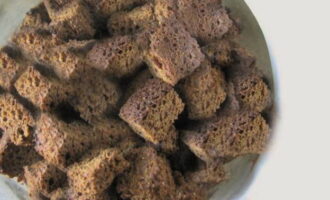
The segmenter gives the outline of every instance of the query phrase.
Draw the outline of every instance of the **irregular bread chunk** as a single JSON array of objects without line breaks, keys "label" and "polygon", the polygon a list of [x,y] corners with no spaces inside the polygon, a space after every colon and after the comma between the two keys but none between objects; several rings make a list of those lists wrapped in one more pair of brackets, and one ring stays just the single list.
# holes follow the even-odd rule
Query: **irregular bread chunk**
[{"label": "irregular bread chunk", "polygon": [[120,194],[123,199],[140,200],[163,200],[174,199],[173,197],[175,193],[175,183],[173,178],[171,169],[169,164],[165,157],[158,155],[154,149],[150,147],[141,147],[132,152],[129,156],[129,161],[132,163],[131,166],[122,176],[118,177],[118,181],[117,190]]},{"label": "irregular bread chunk", "polygon": [[122,156],[118,149],[99,149],[93,151],[84,157],[81,162],[76,163],[68,169],[68,178],[70,187],[77,193],[81,193],[83,197],[83,195],[95,195],[102,194],[108,188],[109,188],[113,181],[116,176],[124,171],[129,165],[129,164]]},{"label": "irregular bread chunk", "polygon": [[176,22],[168,21],[157,28],[151,35],[150,41],[151,39],[150,49],[147,55],[147,62],[149,66],[151,72],[157,77],[170,84],[174,86],[178,81],[194,72],[195,69],[199,67],[201,63],[204,59],[204,55],[202,53],[196,40],[190,36],[190,35],[180,23]]},{"label": "irregular bread chunk", "polygon": [[66,180],[66,176],[64,172],[62,172],[54,166],[49,164],[45,161],[40,161],[30,166],[26,166],[24,169],[24,174],[25,180],[30,190],[35,190],[41,192],[44,196],[49,196],[51,192],[60,187],[64,184]]},{"label": "irregular bread chunk", "polygon": [[189,76],[185,79],[179,84],[180,93],[183,95],[183,99],[187,105],[188,115],[189,119],[200,120],[210,118],[214,115],[226,98],[226,84],[224,75],[218,68],[212,67],[209,61],[204,61],[201,65],[193,74]]},{"label": "irregular bread chunk", "polygon": [[134,93],[120,110],[120,117],[125,121],[141,136],[146,140],[153,143],[153,144],[158,145],[164,142],[171,140],[172,137],[169,130],[172,128],[174,122],[178,117],[179,114],[183,111],[184,105],[178,95],[171,86],[165,83],[158,79],[151,79],[141,88]]},{"label": "irregular bread chunk", "polygon": [[195,154],[197,156],[201,159],[207,162],[211,162],[220,157],[235,157],[250,154],[258,154],[264,151],[269,137],[269,127],[263,117],[259,113],[251,111],[240,111],[240,112],[224,114],[219,116],[214,119],[203,124],[195,130],[191,131],[184,131],[183,140]]}]

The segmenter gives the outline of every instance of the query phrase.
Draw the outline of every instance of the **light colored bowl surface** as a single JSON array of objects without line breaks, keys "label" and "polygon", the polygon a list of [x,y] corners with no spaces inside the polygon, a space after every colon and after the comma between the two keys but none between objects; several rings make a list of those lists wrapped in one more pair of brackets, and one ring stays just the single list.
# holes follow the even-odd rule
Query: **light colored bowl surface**
[{"label": "light colored bowl surface", "polygon": [[[224,3],[231,9],[235,16],[240,17],[243,28],[243,32],[240,39],[240,44],[248,49],[257,57],[257,67],[265,74],[271,88],[274,92],[274,82],[271,63],[269,56],[267,45],[262,32],[256,20],[244,0],[225,0]],[[226,167],[231,176],[229,180],[222,183],[215,188],[214,189],[215,193],[211,198],[211,200],[232,200],[237,199],[241,196],[255,176],[256,172],[256,166],[260,161],[260,157],[255,155],[250,155],[238,158],[227,164]],[[1,29],[0,36],[0,46],[5,45],[10,36],[20,24],[26,12],[31,8],[38,4],[42,0],[0,0],[0,25]],[[27,197],[26,188],[12,180],[0,176],[0,200],[23,200],[28,199]]]}]

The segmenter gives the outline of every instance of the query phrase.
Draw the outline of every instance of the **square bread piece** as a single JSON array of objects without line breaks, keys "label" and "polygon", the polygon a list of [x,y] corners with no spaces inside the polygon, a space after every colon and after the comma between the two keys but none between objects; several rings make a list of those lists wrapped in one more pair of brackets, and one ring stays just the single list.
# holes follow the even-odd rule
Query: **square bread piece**
[{"label": "square bread piece", "polygon": [[52,21],[50,25],[52,32],[59,36],[61,38],[65,40],[70,39],[80,39],[78,40],[87,39],[92,39],[96,32],[94,28],[94,22],[90,10],[87,5],[81,0],[76,0],[68,3],[56,12],[54,16],[52,16]]},{"label": "square bread piece", "polygon": [[117,191],[123,199],[138,200],[163,200],[174,199],[173,196],[175,193],[175,183],[172,175],[172,171],[168,162],[164,156],[158,155],[156,150],[151,147],[142,147],[135,150],[128,156],[131,163],[130,167],[122,176],[118,177]]},{"label": "square bread piece", "polygon": [[112,148],[105,149],[98,149],[94,150],[86,155],[80,162],[76,163],[69,168],[67,173],[68,175],[69,186],[73,189],[75,193],[80,193],[84,195],[95,195],[104,193],[106,189],[110,187],[113,181],[116,176],[124,171],[129,165],[129,164],[123,157],[118,149]]},{"label": "square bread piece", "polygon": [[187,106],[188,114],[188,118],[195,120],[200,120],[210,118],[214,115],[226,98],[226,84],[224,75],[220,69],[212,66],[209,61],[205,60],[201,65],[194,73],[183,80],[179,85],[179,89],[183,99]]},{"label": "square bread piece", "polygon": [[42,111],[46,111],[50,110],[57,104],[66,99],[67,95],[66,91],[67,87],[63,87],[58,81],[50,77],[45,76],[33,66],[29,66],[27,70],[21,75],[14,85],[18,93],[23,97],[27,99]]},{"label": "square bread piece", "polygon": [[7,175],[9,178],[13,178],[17,177],[20,182],[22,180],[24,175],[24,171],[23,167],[26,166],[30,165],[40,160],[41,160],[41,158],[38,154],[33,148],[24,146],[17,146],[12,143],[9,134],[5,133],[2,133],[2,136],[0,140],[0,173]]},{"label": "square bread piece", "polygon": [[70,82],[73,92],[74,97],[69,100],[69,103],[79,112],[81,117],[90,123],[93,119],[101,117],[105,115],[118,112],[119,108],[118,104],[122,94],[120,89],[118,85],[115,81],[110,80],[106,77],[100,72],[94,69],[89,69],[83,73],[78,77]]},{"label": "square bread piece", "polygon": [[33,141],[33,130],[35,125],[35,121],[30,111],[23,105],[13,96],[9,94],[2,94],[0,97],[0,129],[4,132],[8,134],[12,142],[16,145],[21,145],[26,146],[32,145]]},{"label": "square bread piece", "polygon": [[151,34],[150,39],[151,40],[150,49],[146,57],[147,62],[149,66],[151,72],[157,77],[170,84],[174,86],[178,81],[194,72],[196,68],[198,68],[203,60],[204,60],[204,56],[201,51],[197,42],[185,29],[180,23],[175,22],[171,21],[166,21],[168,22],[162,24]]},{"label": "square bread piece", "polygon": [[68,166],[72,164],[76,161],[90,148],[95,144],[97,139],[92,133],[92,132],[85,124],[75,123],[68,124],[59,120],[53,115],[46,113],[42,113],[37,125],[35,136],[36,143],[35,148],[38,153],[49,163],[64,171],[65,171]]},{"label": "square bread piece", "polygon": [[183,131],[183,141],[197,157],[207,162],[211,162],[220,157],[235,157],[250,154],[258,154],[264,151],[269,137],[269,127],[263,117],[259,113],[250,111],[240,111],[240,112],[225,114],[221,115],[210,121],[206,122],[199,127],[192,131]]},{"label": "square bread piece", "polygon": [[257,68],[255,64],[255,58],[247,52],[247,50],[240,48],[236,48],[234,53],[234,58],[236,61],[235,65],[234,65],[228,69],[229,75],[229,81],[232,82],[235,94],[235,96],[239,102],[242,108],[247,109],[254,110],[258,112],[262,112],[271,106],[272,98],[272,93],[264,79],[263,75]]},{"label": "square bread piece", "polygon": [[133,36],[117,36],[98,42],[88,54],[87,58],[90,65],[115,77],[120,78],[127,76],[132,75],[141,67],[143,60],[143,49],[138,42],[139,40]]},{"label": "square bread piece", "polygon": [[127,124],[123,121],[119,119],[110,118],[104,117],[102,117],[98,119],[94,119],[91,124],[93,124],[93,131],[99,133],[100,137],[101,137],[100,142],[101,143],[107,145],[111,145],[111,146],[124,139],[129,138],[136,136],[137,136]]},{"label": "square bread piece", "polygon": [[183,1],[177,1],[177,17],[184,25],[188,31],[191,35],[204,43],[207,43],[213,40],[220,39],[225,35],[233,24],[225,8],[223,8],[218,0],[185,0]]},{"label": "square bread piece", "polygon": [[146,140],[156,145],[168,140],[172,137],[169,133],[170,128],[172,128],[174,122],[178,117],[178,115],[184,110],[184,105],[178,95],[175,91],[169,84],[165,83],[158,79],[151,79],[146,82],[145,86],[139,89],[134,93],[120,110],[120,117],[125,121],[141,136]]},{"label": "square bread piece", "polygon": [[41,192],[44,196],[49,196],[51,192],[60,187],[64,184],[66,180],[66,176],[64,172],[61,171],[54,166],[50,164],[49,164],[45,161],[39,161],[39,162],[32,164],[34,165],[24,167],[24,175],[26,183],[29,188],[29,190],[35,190]]},{"label": "square bread piece", "polygon": [[17,56],[11,54],[13,54],[13,53],[11,49],[7,47],[5,47],[0,49],[0,87],[8,91],[10,90],[16,80],[26,67],[18,60]]},{"label": "square bread piece", "polygon": [[54,71],[58,78],[65,81],[75,78],[79,77],[88,67],[83,57],[79,55],[79,53],[74,51],[80,51],[73,48],[72,48],[68,45],[70,43],[67,43],[67,44],[58,46],[50,49],[48,49],[42,53],[38,59],[38,61],[53,71]]},{"label": "square bread piece", "polygon": [[31,59],[38,60],[38,58],[42,55],[44,51],[48,49],[59,45],[64,44],[64,41],[62,40],[57,36],[45,30],[30,28],[25,28],[23,29],[22,29],[13,36],[11,40],[18,47],[22,50],[26,57],[28,57]]}]

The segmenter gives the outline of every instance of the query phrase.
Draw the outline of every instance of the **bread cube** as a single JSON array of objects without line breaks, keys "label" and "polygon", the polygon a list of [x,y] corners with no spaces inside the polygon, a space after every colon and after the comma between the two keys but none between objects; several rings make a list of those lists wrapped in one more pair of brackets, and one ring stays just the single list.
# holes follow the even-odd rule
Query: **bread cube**
[{"label": "bread cube", "polygon": [[33,132],[35,121],[30,111],[22,104],[11,95],[9,94],[2,94],[0,97],[0,128],[3,132],[8,133],[12,143],[16,145],[21,145],[25,146],[28,145],[32,145],[33,136]]},{"label": "bread cube", "polygon": [[82,118],[89,122],[96,118],[98,118],[110,113],[116,113],[118,110],[118,104],[121,97],[121,92],[119,87],[117,83],[113,81],[109,80],[101,73],[95,70],[90,69],[81,74],[77,79],[75,79],[71,82],[74,89],[74,97],[70,101],[71,105],[80,113]]},{"label": "bread cube", "polygon": [[24,171],[23,167],[29,165],[30,165],[40,160],[41,160],[41,158],[38,154],[33,148],[24,146],[17,146],[12,143],[9,134],[5,133],[1,136],[0,143],[0,173],[4,174],[11,178],[15,178],[16,177],[20,181],[22,180],[24,175]]},{"label": "bread cube", "polygon": [[240,111],[240,112],[224,114],[210,121],[206,122],[199,127],[192,131],[184,131],[183,136],[183,142],[188,145],[192,152],[201,159],[207,162],[211,162],[220,157],[235,157],[250,154],[258,154],[264,151],[269,137],[269,127],[263,117],[259,113],[250,111]]},{"label": "bread cube", "polygon": [[152,79],[146,82],[145,86],[139,89],[134,93],[120,110],[120,117],[130,125],[133,129],[137,133],[146,140],[156,145],[158,145],[166,141],[169,141],[172,136],[169,133],[172,127],[174,122],[178,117],[179,114],[183,111],[184,105],[178,95],[170,85],[165,83],[158,79]]},{"label": "bread cube", "polygon": [[52,21],[50,25],[52,32],[59,36],[61,38],[65,40],[72,39],[78,39],[80,40],[93,38],[96,32],[94,28],[94,23],[89,9],[87,5],[81,0],[75,0],[77,1],[72,1],[68,3],[56,12],[52,18]]},{"label": "bread cube", "polygon": [[45,161],[39,161],[39,162],[32,164],[34,165],[24,167],[24,174],[25,180],[30,191],[31,190],[35,190],[41,192],[44,196],[49,196],[51,192],[60,187],[64,184],[66,180],[66,176],[64,172],[62,172],[54,166],[50,164],[49,164]]},{"label": "bread cube", "polygon": [[79,56],[79,55],[69,48],[70,47],[66,44],[67,45],[63,45],[55,47],[43,52],[43,53],[39,58],[38,60],[43,64],[54,71],[57,76],[62,80],[68,80],[76,78],[80,76],[88,67],[86,63],[83,58]]},{"label": "bread cube", "polygon": [[171,169],[169,164],[165,157],[157,154],[156,150],[150,147],[141,147],[132,152],[129,156],[129,161],[132,163],[129,169],[122,176],[118,177],[117,189],[122,199],[141,200],[147,199],[150,200],[161,200],[174,199],[173,197],[175,193],[175,183],[173,178]]},{"label": "bread cube", "polygon": [[187,106],[188,114],[188,118],[195,120],[200,120],[210,118],[214,115],[226,98],[226,84],[224,75],[218,68],[212,67],[210,63],[206,59],[201,65],[194,73],[182,81],[179,85],[179,89]]},{"label": "bread cube", "polygon": [[76,161],[90,148],[95,144],[96,137],[93,135],[91,130],[83,124],[78,123],[74,123],[68,124],[59,120],[54,116],[50,114],[43,113],[40,118],[37,125],[36,134],[36,144],[35,148],[38,153],[49,163],[64,171],[65,171],[68,166],[72,164]]},{"label": "bread cube", "polygon": [[272,94],[261,73],[255,66],[254,63],[255,60],[253,56],[249,55],[245,49],[235,49],[235,56],[236,64],[232,66],[229,70],[229,81],[231,81],[235,92],[235,96],[240,104],[241,108],[247,109],[254,110],[258,112],[262,112],[271,106],[272,98]]},{"label": "bread cube", "polygon": [[161,79],[165,82],[170,84],[174,86],[178,81],[194,72],[196,68],[198,68],[204,59],[204,55],[202,53],[196,40],[190,36],[183,26],[177,23],[168,22],[159,26],[151,36],[150,41],[151,39],[150,49],[146,57],[150,70],[155,76]]},{"label": "bread cube", "polygon": [[77,193],[81,193],[83,195],[95,195],[102,194],[108,188],[109,188],[113,181],[116,176],[124,171],[130,164],[123,158],[118,149],[99,149],[93,151],[83,158],[82,161],[75,164],[68,169],[68,178],[70,187]]},{"label": "bread cube", "polygon": [[143,60],[143,51],[140,46],[136,41],[133,36],[117,36],[112,38],[104,40],[96,44],[93,48],[88,54],[87,58],[90,64],[98,69],[118,78],[120,78],[134,74],[141,67]]},{"label": "bread cube", "polygon": [[2,48],[0,51],[0,87],[8,91],[12,89],[11,88],[16,80],[26,67],[17,60],[17,58],[9,52],[8,53],[8,48]]},{"label": "bread cube", "polygon": [[221,39],[228,31],[232,25],[232,21],[229,17],[227,11],[221,5],[219,1],[215,0],[208,0],[204,1],[196,0],[186,0],[184,1],[177,1],[177,5],[178,9],[177,14],[178,19],[183,23],[188,31],[191,35],[199,40],[204,43],[207,43],[217,39]]},{"label": "bread cube", "polygon": [[58,81],[49,77],[43,75],[40,71],[36,70],[33,66],[29,66],[27,70],[22,74],[15,84],[15,87],[18,93],[23,97],[27,99],[40,109],[40,110],[45,111],[51,110],[56,105],[62,101],[66,100],[66,88],[61,85]]},{"label": "bread cube", "polygon": [[63,44],[64,44],[64,41],[62,40],[57,36],[47,31],[38,29],[29,28],[26,28],[22,29],[12,37],[12,42],[20,48],[26,56],[32,59],[38,60],[38,59],[43,53],[45,51],[50,48]]},{"label": "bread cube", "polygon": [[102,118],[93,120],[92,122],[93,126],[93,130],[94,132],[98,132],[101,138],[102,138],[100,142],[106,144],[110,145],[114,145],[115,143],[120,141],[126,138],[129,138],[135,136],[135,134],[126,123],[119,119],[117,119],[104,117]]}]

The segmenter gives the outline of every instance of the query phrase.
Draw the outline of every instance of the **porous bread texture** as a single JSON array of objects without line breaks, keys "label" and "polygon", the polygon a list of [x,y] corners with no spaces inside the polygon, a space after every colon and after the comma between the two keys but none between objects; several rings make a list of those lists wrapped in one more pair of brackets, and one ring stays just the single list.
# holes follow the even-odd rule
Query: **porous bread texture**
[{"label": "porous bread texture", "polygon": [[113,181],[116,176],[124,171],[128,166],[129,168],[129,163],[125,160],[118,149],[106,148],[108,149],[100,149],[94,150],[88,154],[79,162],[71,166],[68,170],[68,179],[70,187],[77,193],[84,195],[96,195],[104,193],[107,188],[109,188]]},{"label": "porous bread texture", "polygon": [[63,44],[64,44],[64,41],[62,40],[57,36],[53,34],[52,34],[48,31],[36,28],[22,28],[24,29],[20,29],[16,34],[15,33],[11,40],[23,53],[26,57],[31,59],[38,60],[38,59],[43,53],[45,51],[50,48]]},{"label": "porous bread texture", "polygon": [[137,7],[130,11],[122,11],[115,13],[109,18],[107,26],[108,26],[108,30],[111,34],[118,35],[123,35],[135,33],[141,31],[142,31],[156,25],[156,21],[155,19],[153,3],[148,3],[144,5],[143,6]]},{"label": "porous bread texture", "polygon": [[126,102],[129,98],[131,96],[135,93],[138,89],[143,87],[147,81],[154,78],[153,76],[148,69],[146,69],[142,71],[135,75],[135,77],[131,80],[126,88],[123,99],[123,102]]},{"label": "porous bread texture", "polygon": [[196,40],[190,36],[190,35],[181,24],[176,21],[169,20],[160,25],[150,36],[150,48],[146,56],[146,62],[148,63],[150,70],[155,76],[159,78],[165,82],[170,84],[174,86],[178,81],[194,72],[195,69],[199,67],[205,56],[203,55],[199,46]]},{"label": "porous bread texture", "polygon": [[17,178],[19,182],[20,181],[23,181],[24,171],[23,167],[29,165],[30,165],[40,160],[41,160],[41,158],[38,154],[33,148],[25,146],[17,146],[11,142],[11,140],[9,134],[5,133],[1,136],[0,143],[0,173],[4,174],[10,178]]},{"label": "porous bread texture", "polygon": [[33,190],[38,191],[44,195],[45,196],[50,196],[50,193],[64,184],[66,180],[66,176],[64,172],[62,172],[54,166],[50,164],[49,164],[45,161],[40,161],[33,164],[34,165],[24,167],[24,178],[26,183],[30,190]]},{"label": "porous bread texture", "polygon": [[271,92],[267,85],[259,75],[252,73],[248,74],[245,74],[241,76],[236,77],[232,79],[233,84],[235,89],[235,93],[238,100],[241,104],[243,108],[246,108],[261,112],[268,108],[270,106],[271,100]]},{"label": "porous bread texture", "polygon": [[152,79],[146,82],[145,86],[137,90],[129,99],[121,109],[119,114],[121,118],[125,121],[142,137],[146,140],[156,145],[159,145],[164,142],[171,141],[173,137],[169,133],[170,128],[172,128],[174,122],[178,117],[179,114],[183,111],[184,105],[180,98],[171,86],[165,83],[158,79]]},{"label": "porous bread texture", "polygon": [[66,172],[67,167],[75,162],[90,148],[91,148],[98,138],[93,135],[91,130],[85,125],[80,123],[74,123],[68,124],[59,120],[53,115],[46,113],[41,114],[41,115],[37,125],[35,136],[36,143],[35,148],[38,153],[49,163]]},{"label": "porous bread texture", "polygon": [[44,111],[48,111],[54,108],[54,106],[63,101],[67,98],[69,91],[64,88],[62,84],[57,80],[50,77],[45,76],[33,66],[29,66],[25,72],[19,77],[14,86],[17,91],[20,95],[28,100],[41,110]]},{"label": "porous bread texture", "polygon": [[13,55],[9,52],[8,51],[9,49],[5,47],[0,49],[0,87],[8,91],[11,90],[12,87],[16,80],[19,76],[25,69],[26,68],[24,64],[23,64],[18,60],[17,56]]},{"label": "porous bread texture", "polygon": [[234,113],[230,113],[221,115],[210,121],[205,122],[193,131],[183,131],[183,135],[182,139],[185,144],[189,146],[190,150],[201,159],[207,162],[211,162],[220,157],[235,157],[250,154],[261,154],[265,149],[269,134],[269,127],[263,117],[259,113],[251,111],[241,111]]},{"label": "porous bread texture", "polygon": [[80,74],[80,76],[70,81],[70,83],[73,88],[72,97],[69,102],[80,114],[82,118],[89,122],[93,120],[94,118],[98,118],[110,113],[116,113],[118,110],[118,104],[122,95],[121,91],[117,83],[117,82],[110,80],[106,77],[101,72],[91,69],[89,69]]},{"label": "porous bread texture", "polygon": [[[46,66],[50,69],[54,71],[58,78],[65,81],[79,77],[85,71],[88,66],[86,62],[82,57],[77,54],[79,53],[75,53],[74,50],[79,51],[78,49],[74,48],[70,48],[70,44],[67,44],[58,46],[46,50],[38,57],[38,61]],[[71,44],[74,45],[76,44]]]},{"label": "porous bread texture", "polygon": [[23,28],[25,27],[46,29],[50,22],[50,19],[44,3],[40,3],[38,6],[30,10],[26,15],[23,20],[22,25],[21,23],[21,28]]},{"label": "porous bread texture", "polygon": [[92,39],[96,32],[94,28],[94,22],[90,10],[83,0],[76,0],[70,2],[66,4],[52,15],[50,15],[52,19],[50,26],[51,31],[57,35],[61,38],[65,40],[72,39],[80,39],[78,40],[87,39]]},{"label": "porous bread texture", "polygon": [[232,66],[229,70],[229,81],[232,82],[236,97],[240,104],[243,109],[247,109],[254,110],[260,113],[270,107],[272,99],[271,91],[266,83],[262,74],[256,67],[254,64],[255,58],[248,53],[246,49],[240,48],[235,48],[235,54],[236,64]]},{"label": "porous bread texture", "polygon": [[93,130],[94,132],[98,132],[101,136],[101,143],[107,144],[110,145],[114,145],[119,142],[128,138],[132,138],[136,135],[127,124],[123,121],[119,119],[110,118],[106,117],[103,117],[98,119],[94,119],[91,124],[93,124]]},{"label": "porous bread texture", "polygon": [[33,141],[33,132],[35,124],[35,121],[30,111],[13,96],[10,94],[0,94],[0,128],[3,132],[8,134],[12,143],[16,145],[28,146],[32,145]]},{"label": "porous bread texture", "polygon": [[175,192],[176,188],[171,169],[169,164],[166,158],[156,152],[156,150],[151,147],[142,147],[135,150],[130,154],[128,159],[132,164],[128,170],[124,172],[123,176],[118,177],[117,189],[122,199],[141,200],[164,200],[173,199]]},{"label": "porous bread texture", "polygon": [[232,21],[229,17],[227,11],[222,6],[218,0],[208,0],[204,1],[198,0],[186,0],[184,1],[177,1],[177,17],[185,26],[188,31],[192,36],[197,38],[204,43],[206,43],[217,39],[221,39],[225,33],[227,33],[229,29],[232,25]]},{"label": "porous bread texture", "polygon": [[118,78],[126,77],[135,73],[142,65],[144,52],[141,48],[141,44],[138,43],[139,40],[135,38],[137,37],[126,35],[128,36],[117,36],[98,42],[88,54],[87,58],[90,64],[96,68]]},{"label": "porous bread texture", "polygon": [[221,104],[225,101],[226,97],[226,83],[224,75],[221,70],[215,67],[211,66],[209,61],[205,60],[201,65],[194,73],[183,80],[179,85],[179,90],[185,103],[187,107],[189,119],[198,120],[206,119],[212,117],[220,107]]}]

